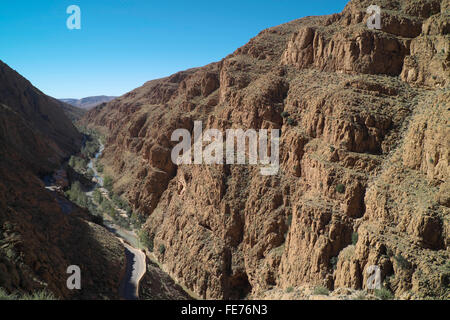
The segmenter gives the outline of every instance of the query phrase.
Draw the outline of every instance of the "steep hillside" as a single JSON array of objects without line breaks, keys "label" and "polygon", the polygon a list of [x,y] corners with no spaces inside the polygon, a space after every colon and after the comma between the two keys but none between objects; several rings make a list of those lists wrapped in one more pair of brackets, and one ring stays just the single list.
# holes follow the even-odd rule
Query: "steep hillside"
[{"label": "steep hillside", "polygon": [[[47,190],[39,178],[59,168],[64,160],[81,148],[82,136],[65,115],[60,102],[47,96],[34,87],[16,72],[0,61],[0,287],[8,293],[30,293],[45,289],[59,298],[116,298],[121,273],[124,267],[123,249],[119,241],[103,228],[93,223],[88,213],[74,205],[68,212],[63,212],[61,203],[63,199],[56,194]],[[67,267],[71,265],[78,265],[82,272],[82,291],[71,291],[66,288]]]},{"label": "steep hillside", "polygon": [[70,104],[59,101],[58,101],[60,104],[67,117],[73,122],[79,121],[82,117],[85,114],[86,110],[81,108],[70,105]]},{"label": "steep hillside", "polygon": [[[381,270],[384,286],[399,298],[449,297],[450,268],[449,237],[449,100],[449,0],[385,0],[376,2],[382,9],[382,30],[370,30],[366,25],[370,1],[352,0],[341,13],[319,17],[307,17],[265,30],[220,62],[180,72],[166,78],[148,82],[141,87],[107,104],[102,104],[86,114],[82,122],[101,131],[108,136],[103,159],[105,171],[115,178],[114,189],[128,198],[135,209],[148,216],[145,228],[157,249],[154,253],[173,278],[204,298],[226,298],[260,297],[271,291],[306,285],[356,289],[367,288],[368,266],[377,265]],[[175,129],[184,128],[192,131],[195,120],[202,120],[204,128],[281,129],[280,146],[280,172],[274,176],[262,176],[257,165],[174,165],[171,160],[171,134]]]}]

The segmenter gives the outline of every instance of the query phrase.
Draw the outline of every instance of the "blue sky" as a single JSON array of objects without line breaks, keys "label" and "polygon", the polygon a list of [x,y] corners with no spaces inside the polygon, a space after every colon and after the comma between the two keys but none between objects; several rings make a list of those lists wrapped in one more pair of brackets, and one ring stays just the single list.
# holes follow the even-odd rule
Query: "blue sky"
[{"label": "blue sky", "polygon": [[[13,0],[0,2],[0,59],[25,77],[46,94],[59,98],[79,98],[95,95],[121,95],[152,79],[163,77],[184,69],[201,66],[221,59],[246,43],[263,29],[281,24],[304,16],[330,14],[342,11],[348,0],[316,0],[312,1],[290,0],[245,0],[211,1],[97,0]],[[81,30],[69,30],[66,26],[67,15],[66,10],[69,5],[78,5],[81,10]]]}]

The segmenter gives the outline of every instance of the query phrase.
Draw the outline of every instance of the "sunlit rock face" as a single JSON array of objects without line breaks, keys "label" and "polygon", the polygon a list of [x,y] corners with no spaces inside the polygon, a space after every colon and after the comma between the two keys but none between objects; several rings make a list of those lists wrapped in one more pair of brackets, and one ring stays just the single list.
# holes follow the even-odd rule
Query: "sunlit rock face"
[{"label": "sunlit rock face", "polygon": [[[214,298],[271,297],[269,293],[293,287],[324,286],[330,290],[367,288],[369,266],[378,265],[385,286],[398,297],[411,298],[430,296],[442,297],[448,294],[449,273],[448,266],[449,213],[448,156],[448,92],[444,89],[448,84],[448,1],[412,1],[380,1],[382,25],[380,30],[367,29],[367,9],[372,1],[351,1],[341,13],[329,16],[304,18],[265,30],[221,61],[199,68],[183,71],[166,78],[148,82],[141,87],[109,103],[95,108],[84,117],[83,123],[102,131],[108,137],[102,162],[115,174],[115,190],[128,198],[136,210],[149,216],[144,227],[154,239],[155,254],[171,276],[201,297]],[[196,120],[202,120],[205,128],[280,129],[280,172],[274,176],[262,176],[257,167],[248,165],[174,165],[170,160],[172,131],[182,128],[192,131]]]}]

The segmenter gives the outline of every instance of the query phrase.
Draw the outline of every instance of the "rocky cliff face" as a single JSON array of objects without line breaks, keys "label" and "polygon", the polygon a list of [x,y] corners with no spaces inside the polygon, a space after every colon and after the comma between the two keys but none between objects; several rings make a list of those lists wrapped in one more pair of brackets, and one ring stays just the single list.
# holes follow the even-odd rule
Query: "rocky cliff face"
[{"label": "rocky cliff face", "polygon": [[[117,292],[121,271],[125,267],[122,245],[104,229],[91,222],[88,214],[73,204],[70,212],[63,212],[60,204],[64,199],[46,190],[44,184],[39,177],[52,172],[61,166],[62,161],[81,147],[82,137],[65,115],[60,102],[43,94],[17,73],[0,61],[0,287],[11,293],[29,293],[39,290],[46,289],[59,298],[118,298]],[[69,265],[78,265],[81,269],[82,291],[71,291],[66,288],[66,281],[69,275],[66,271]]]},{"label": "rocky cliff face", "polygon": [[[265,30],[220,62],[177,73],[167,78],[151,81],[112,102],[93,109],[84,118],[83,122],[102,131],[109,137],[103,160],[109,173],[115,177],[115,189],[126,196],[135,208],[149,216],[145,228],[154,240],[155,253],[171,276],[203,298],[241,298],[250,294],[257,297],[274,288],[283,289],[307,284],[325,286],[332,290],[345,287],[367,288],[368,269],[372,264],[380,267],[385,286],[399,297],[449,297],[449,168],[448,164],[449,68],[448,0],[378,1],[382,11],[382,30],[369,30],[365,24],[369,16],[365,10],[372,2],[354,0],[349,3],[342,13],[321,17],[308,17]],[[275,176],[261,176],[258,167],[241,165],[175,165],[170,161],[172,131],[179,128],[191,130],[195,120],[202,120],[205,128],[281,129],[280,146],[281,171]],[[283,119],[282,112],[288,113],[290,119]]]}]

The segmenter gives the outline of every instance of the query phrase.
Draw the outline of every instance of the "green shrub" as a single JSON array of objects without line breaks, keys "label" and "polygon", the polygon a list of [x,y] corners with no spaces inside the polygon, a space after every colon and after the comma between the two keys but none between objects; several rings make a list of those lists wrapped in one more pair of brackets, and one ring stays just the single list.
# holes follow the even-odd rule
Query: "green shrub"
[{"label": "green shrub", "polygon": [[354,255],[355,250],[355,246],[354,245],[350,245],[341,250],[341,251],[339,254],[339,259],[341,259],[343,261],[350,261]]},{"label": "green shrub", "polygon": [[15,295],[11,295],[6,292],[3,288],[0,288],[0,300],[17,300],[17,297]]},{"label": "green shrub", "polygon": [[328,296],[330,292],[329,291],[328,289],[322,286],[317,286],[316,288],[315,286],[313,293],[316,295],[326,295]]},{"label": "green shrub", "polygon": [[34,292],[34,293],[30,295],[28,294],[24,295],[20,300],[56,300],[55,296],[52,293],[45,290],[41,290],[41,291]]},{"label": "green shrub", "polygon": [[333,256],[330,260],[330,263],[334,271],[335,269],[336,271],[337,266],[338,258],[336,255],[334,258]]},{"label": "green shrub", "polygon": [[443,268],[445,268],[443,269],[450,272],[450,261],[447,261]]},{"label": "green shrub", "polygon": [[382,289],[375,289],[374,292],[375,296],[382,300],[391,300],[395,297],[394,296],[389,290],[385,288],[380,288]]},{"label": "green shrub", "polygon": [[93,193],[93,198],[96,203],[100,205],[101,205],[103,201],[103,197],[99,189],[95,189]]},{"label": "green shrub", "polygon": [[337,184],[336,187],[336,191],[339,193],[343,194],[345,191],[345,186],[342,184]]},{"label": "green shrub", "polygon": [[137,228],[141,228],[141,226],[145,223],[146,219],[145,216],[140,214],[136,212],[132,212],[131,215],[131,223]]},{"label": "green shrub", "polygon": [[386,253],[388,257],[392,257],[394,254],[391,248],[387,248],[386,251]]},{"label": "green shrub", "polygon": [[80,181],[75,181],[71,186],[69,190],[65,192],[65,194],[69,199],[71,201],[75,203],[79,206],[84,208],[88,208],[89,204],[89,200],[87,196],[83,191],[81,185]]},{"label": "green shrub", "polygon": [[9,247],[8,247],[6,251],[6,257],[11,260],[15,260],[17,256],[17,255],[14,249]]},{"label": "green shrub", "polygon": [[354,232],[353,231],[351,238],[352,240],[352,244],[355,245],[357,244],[358,240],[358,233]]},{"label": "green shrub", "polygon": [[19,295],[13,294],[9,294],[2,288],[0,288],[0,300],[56,300],[55,296],[52,293],[45,290],[38,291],[31,294]]},{"label": "green shrub", "polygon": [[286,289],[286,293],[290,293],[294,291],[293,287],[289,287]]},{"label": "green shrub", "polygon": [[81,174],[82,174],[85,172],[88,165],[88,161],[86,159],[79,157],[75,156],[71,156],[68,163],[70,167],[71,167],[77,172]]},{"label": "green shrub", "polygon": [[288,118],[287,120],[287,124],[291,126],[295,125],[295,120],[291,118]]},{"label": "green shrub", "polygon": [[292,223],[292,214],[290,214],[287,219],[287,226],[290,227]]},{"label": "green shrub", "polygon": [[281,113],[281,117],[284,118],[290,117],[289,116],[290,114],[288,112],[284,111]]},{"label": "green shrub", "polygon": [[92,137],[88,137],[89,140],[87,141],[81,151],[82,155],[83,155],[87,158],[93,158],[98,151],[100,146],[99,142],[94,138]]},{"label": "green shrub", "polygon": [[104,179],[104,185],[105,189],[106,189],[111,192],[113,187],[113,180],[110,176],[106,176]]},{"label": "green shrub", "polygon": [[164,244],[161,244],[159,247],[159,253],[163,255],[164,255],[166,249]]},{"label": "green shrub", "polygon": [[364,291],[360,291],[351,299],[354,300],[366,300],[366,295]]},{"label": "green shrub", "polygon": [[71,156],[68,163],[70,167],[74,168],[75,166],[75,156]]},{"label": "green shrub", "polygon": [[394,257],[394,258],[399,266],[403,269],[410,269],[411,265],[410,265],[409,261],[400,254]]},{"label": "green shrub", "polygon": [[139,232],[139,240],[142,245],[146,247],[149,251],[153,252],[154,248],[154,234],[149,234],[145,229],[141,229]]}]

